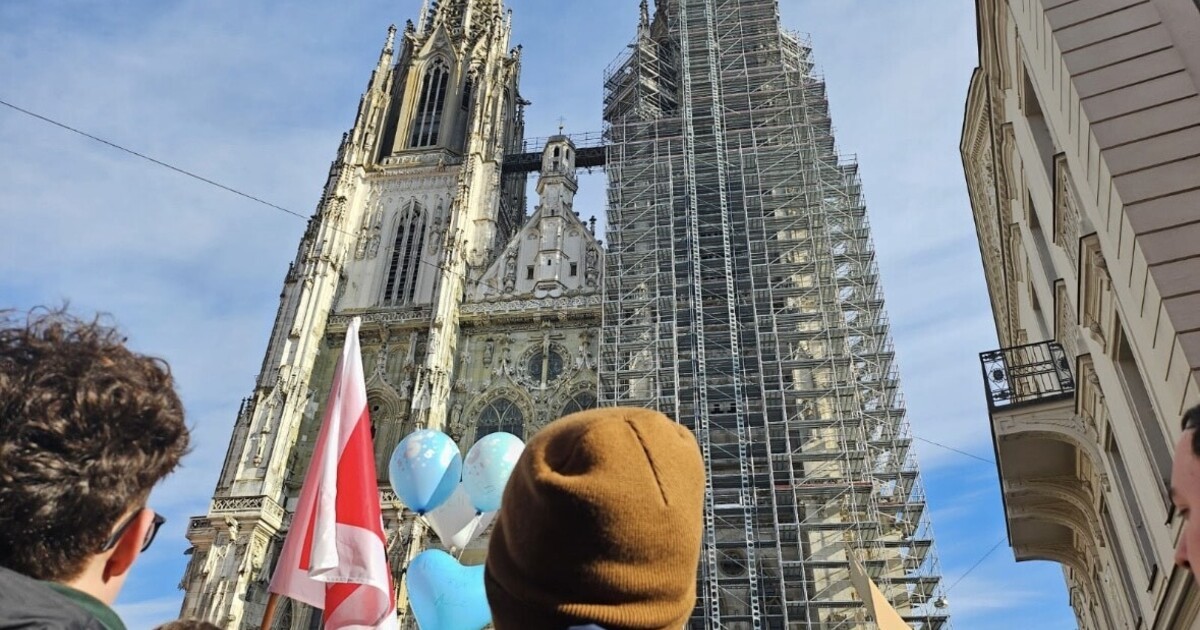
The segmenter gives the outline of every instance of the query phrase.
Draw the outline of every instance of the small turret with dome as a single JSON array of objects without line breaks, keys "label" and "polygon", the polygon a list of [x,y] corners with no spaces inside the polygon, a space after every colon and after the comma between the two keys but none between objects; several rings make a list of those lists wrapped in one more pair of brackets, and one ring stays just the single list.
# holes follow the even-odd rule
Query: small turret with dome
[{"label": "small turret with dome", "polygon": [[494,299],[504,296],[558,297],[570,293],[593,293],[599,290],[602,253],[590,227],[584,224],[574,209],[574,199],[579,186],[576,171],[576,147],[571,138],[563,133],[560,125],[559,133],[547,139],[543,152],[541,172],[537,184],[539,203],[531,217],[509,243],[502,254],[484,275],[474,297],[481,299]]}]

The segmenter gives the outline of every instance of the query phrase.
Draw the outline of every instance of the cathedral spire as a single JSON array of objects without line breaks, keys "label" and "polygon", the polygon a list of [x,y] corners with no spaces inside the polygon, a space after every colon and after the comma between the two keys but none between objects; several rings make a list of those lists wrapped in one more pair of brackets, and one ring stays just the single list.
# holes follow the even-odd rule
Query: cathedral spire
[{"label": "cathedral spire", "polygon": [[428,23],[430,18],[429,13],[428,0],[422,0],[422,4],[418,16],[417,30],[418,34],[423,34],[426,32]]},{"label": "cathedral spire", "polygon": [[385,44],[382,50],[382,54],[390,57],[394,52],[395,37],[397,30],[396,24],[391,24],[388,29]]}]

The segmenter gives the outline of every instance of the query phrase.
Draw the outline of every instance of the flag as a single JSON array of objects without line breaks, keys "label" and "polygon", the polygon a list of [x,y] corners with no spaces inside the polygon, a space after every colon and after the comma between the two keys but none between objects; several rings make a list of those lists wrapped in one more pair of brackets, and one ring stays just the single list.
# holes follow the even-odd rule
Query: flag
[{"label": "flag", "polygon": [[396,629],[397,625],[395,596],[386,555],[386,549],[358,332],[360,320],[355,317],[349,326],[313,454],[291,525],[268,590],[324,610],[324,627],[330,630]]},{"label": "flag", "polygon": [[853,549],[847,545],[846,552],[850,565],[850,575],[851,581],[860,598],[866,606],[868,615],[868,621],[874,621],[880,630],[911,630],[911,628],[894,608],[870,577],[866,574]]}]

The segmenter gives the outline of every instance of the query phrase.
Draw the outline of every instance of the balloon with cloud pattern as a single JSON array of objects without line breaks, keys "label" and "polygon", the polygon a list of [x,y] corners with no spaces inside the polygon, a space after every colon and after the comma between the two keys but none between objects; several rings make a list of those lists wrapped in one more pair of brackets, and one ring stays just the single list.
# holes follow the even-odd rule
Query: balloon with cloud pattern
[{"label": "balloon with cloud pattern", "polygon": [[450,437],[439,431],[425,429],[416,431],[403,439],[393,452],[389,465],[389,477],[392,488],[403,503],[413,510],[422,515],[444,503],[452,494],[460,481],[462,468],[462,458],[458,447]]},{"label": "balloon with cloud pattern", "polygon": [[468,452],[463,469],[463,485],[475,508],[481,513],[491,512],[499,509],[503,492],[517,461],[524,449],[524,443],[516,436],[502,431],[485,435],[477,441]]},{"label": "balloon with cloud pattern", "polygon": [[479,630],[491,622],[491,614],[486,597],[483,566],[463,566],[452,556],[441,550],[426,550],[416,556],[409,565],[405,576],[410,604],[421,630]]}]

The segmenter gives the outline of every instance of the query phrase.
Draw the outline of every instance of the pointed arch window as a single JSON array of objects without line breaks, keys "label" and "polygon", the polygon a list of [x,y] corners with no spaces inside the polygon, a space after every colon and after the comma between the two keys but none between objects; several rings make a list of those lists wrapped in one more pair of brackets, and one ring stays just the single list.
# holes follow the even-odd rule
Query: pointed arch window
[{"label": "pointed arch window", "polygon": [[591,409],[596,408],[597,404],[597,398],[594,392],[589,391],[585,391],[577,394],[564,406],[560,413],[560,417],[574,413]]},{"label": "pointed arch window", "polygon": [[420,262],[425,240],[426,218],[421,205],[413,200],[402,215],[397,227],[391,256],[388,276],[384,291],[384,304],[399,305],[412,302],[415,296]]},{"label": "pointed arch window", "polygon": [[477,440],[486,435],[497,432],[508,432],[524,440],[524,417],[518,406],[510,399],[502,397],[491,402],[481,411],[477,422],[475,435]]},{"label": "pointed arch window", "polygon": [[453,151],[465,152],[467,142],[468,131],[471,127],[473,115],[473,102],[475,94],[475,77],[472,73],[466,79],[462,88],[459,109],[455,119],[453,139],[450,144]]},{"label": "pointed arch window", "polygon": [[470,110],[474,93],[474,85],[475,81],[473,76],[467,78],[463,88],[460,106],[461,111],[466,112]]},{"label": "pointed arch window", "polygon": [[413,122],[410,146],[414,148],[433,146],[437,144],[445,103],[450,73],[445,61],[439,58],[431,63],[423,78],[419,101]]}]

